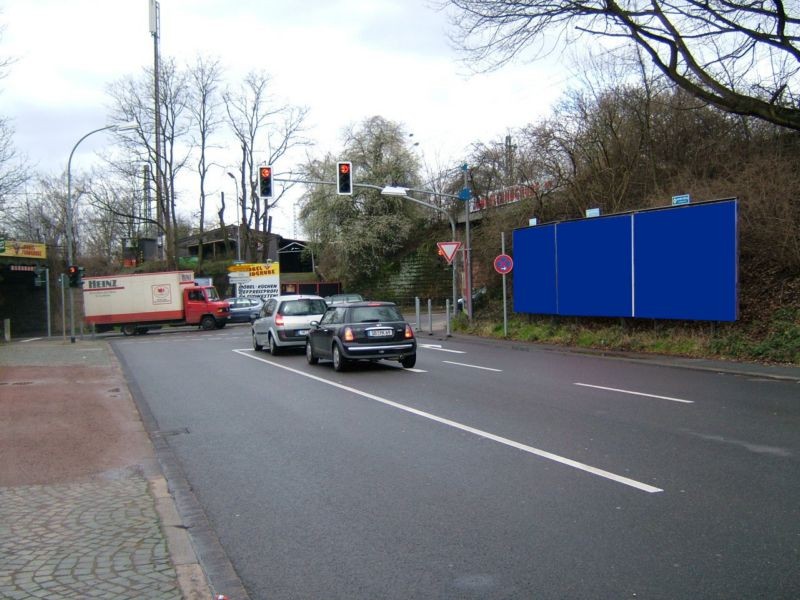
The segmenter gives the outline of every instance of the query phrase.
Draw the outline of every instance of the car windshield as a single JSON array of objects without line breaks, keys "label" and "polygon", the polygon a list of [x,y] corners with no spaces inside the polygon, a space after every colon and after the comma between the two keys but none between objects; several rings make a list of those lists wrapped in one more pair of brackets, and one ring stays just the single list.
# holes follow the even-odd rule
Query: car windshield
[{"label": "car windshield", "polygon": [[205,288],[207,296],[209,301],[215,301],[220,300],[220,297],[217,292],[216,288],[212,287],[209,287]]},{"label": "car windshield", "polygon": [[351,322],[378,322],[399,321],[404,320],[395,306],[366,306],[364,307],[354,307],[351,311]]},{"label": "car windshield", "polygon": [[280,313],[285,316],[304,316],[322,314],[326,311],[326,305],[323,299],[302,299],[300,300],[294,300],[285,302],[281,308]]}]

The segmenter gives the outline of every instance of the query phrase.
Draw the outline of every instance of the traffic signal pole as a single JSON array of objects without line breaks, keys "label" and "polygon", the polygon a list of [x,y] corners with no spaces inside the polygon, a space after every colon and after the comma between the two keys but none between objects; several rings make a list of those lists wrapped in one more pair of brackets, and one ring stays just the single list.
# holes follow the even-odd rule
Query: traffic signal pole
[{"label": "traffic signal pole", "polygon": [[[460,197],[431,190],[424,190],[412,188],[396,187],[383,187],[371,184],[355,183],[351,181],[351,188],[359,187],[376,190],[386,195],[399,197],[442,213],[447,217],[450,223],[453,242],[456,236],[456,226],[454,218],[446,209],[409,196],[407,192],[415,192],[460,200]],[[309,185],[326,185],[337,186],[337,192],[340,185],[339,177],[341,173],[338,165],[351,163],[341,163],[337,164],[337,181],[305,180],[286,178],[273,178],[273,181],[285,183],[297,183]],[[452,267],[452,311],[457,311],[457,268],[454,260]],[[465,248],[465,257],[468,253],[469,237],[467,239],[467,248]],[[464,260],[465,266],[464,278],[467,279],[466,262]],[[472,315],[470,311],[468,314],[471,321]],[[351,177],[352,177],[352,170],[348,169]],[[467,203],[467,211],[469,211],[469,203]],[[468,299],[471,301],[471,292]],[[465,302],[469,301],[465,297]]]}]

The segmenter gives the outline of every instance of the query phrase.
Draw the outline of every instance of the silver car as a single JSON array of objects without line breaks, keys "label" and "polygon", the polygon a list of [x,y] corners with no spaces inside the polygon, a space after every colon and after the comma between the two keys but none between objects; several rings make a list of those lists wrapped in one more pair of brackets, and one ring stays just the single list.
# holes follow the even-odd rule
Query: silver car
[{"label": "silver car", "polygon": [[279,354],[282,349],[294,347],[304,347],[311,321],[319,321],[327,308],[323,297],[311,295],[286,295],[271,298],[265,301],[258,318],[251,324],[253,347],[257,352],[267,347],[273,356]]}]

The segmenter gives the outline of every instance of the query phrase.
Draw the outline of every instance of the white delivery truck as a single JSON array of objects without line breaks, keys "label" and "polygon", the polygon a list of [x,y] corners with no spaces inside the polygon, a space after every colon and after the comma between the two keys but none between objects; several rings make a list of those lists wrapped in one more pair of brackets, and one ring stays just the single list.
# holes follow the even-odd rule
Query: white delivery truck
[{"label": "white delivery truck", "polygon": [[196,284],[193,271],[171,271],[167,272],[90,276],[83,276],[83,293],[85,321],[97,331],[106,331],[118,326],[125,335],[145,334],[149,329],[166,325],[197,325],[206,330],[224,327],[230,318],[229,303],[221,299],[213,286],[200,286]]}]

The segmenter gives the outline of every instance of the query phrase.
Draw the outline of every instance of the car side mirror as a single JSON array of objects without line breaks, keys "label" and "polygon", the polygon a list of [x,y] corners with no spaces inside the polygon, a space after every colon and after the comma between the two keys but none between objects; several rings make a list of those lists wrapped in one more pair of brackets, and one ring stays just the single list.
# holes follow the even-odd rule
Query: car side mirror
[{"label": "car side mirror", "polygon": [[319,321],[315,320],[314,320],[310,322],[310,326],[316,328],[320,327],[319,326]]}]

